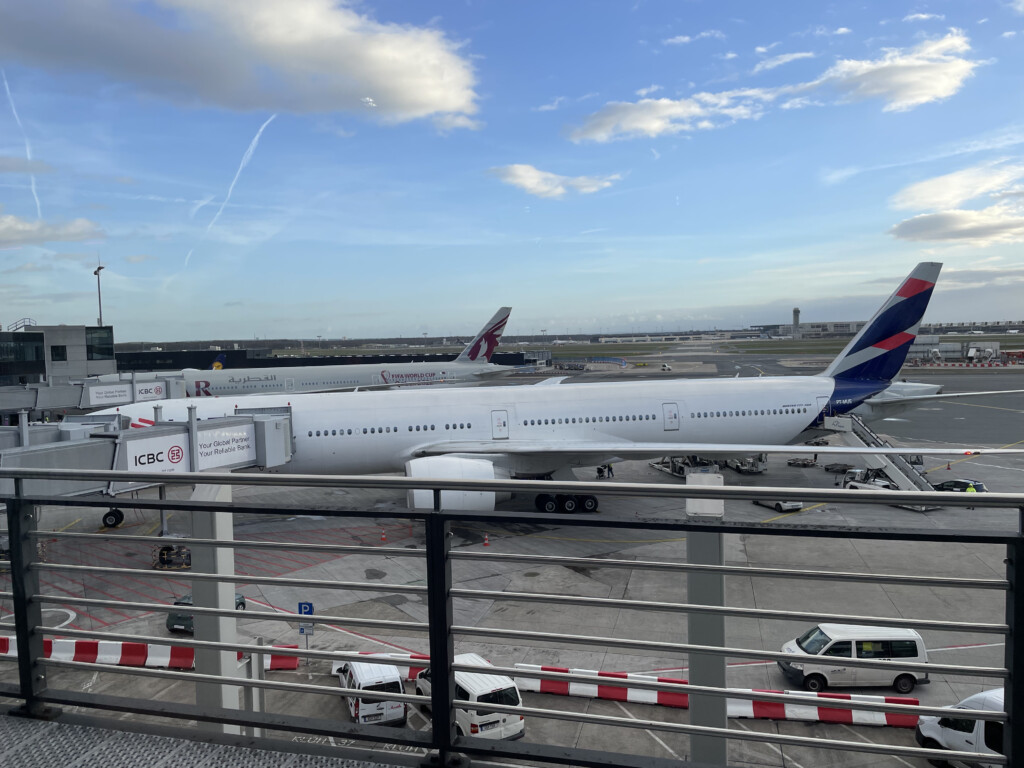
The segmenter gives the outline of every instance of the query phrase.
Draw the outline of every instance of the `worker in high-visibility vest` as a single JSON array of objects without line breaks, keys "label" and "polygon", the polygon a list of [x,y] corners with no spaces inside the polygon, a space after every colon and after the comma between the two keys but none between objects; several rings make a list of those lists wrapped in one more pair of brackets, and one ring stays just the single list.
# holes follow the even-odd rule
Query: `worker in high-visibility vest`
[{"label": "worker in high-visibility vest", "polygon": [[[965,491],[966,493],[973,494],[977,493],[977,490],[973,484],[974,483],[969,483]],[[968,509],[975,509],[971,505]]]}]

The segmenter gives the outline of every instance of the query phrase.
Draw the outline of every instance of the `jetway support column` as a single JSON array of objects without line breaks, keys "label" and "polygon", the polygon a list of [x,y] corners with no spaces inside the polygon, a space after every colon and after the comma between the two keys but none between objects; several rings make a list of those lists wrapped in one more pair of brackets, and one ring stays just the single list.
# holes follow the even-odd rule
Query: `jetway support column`
[{"label": "jetway support column", "polygon": [[[687,619],[688,643],[704,646],[725,647],[725,618],[719,614],[689,613]],[[691,684],[718,688],[726,688],[726,661],[724,656],[694,653],[689,654],[689,680]],[[724,576],[712,573],[688,573],[687,578],[687,601],[692,604],[724,607]],[[690,724],[723,729],[728,728],[727,701],[724,697],[690,694]],[[690,531],[687,536],[687,560],[690,564],[723,565],[723,535],[719,532],[702,532]],[[723,737],[695,734],[690,738],[691,750],[690,758],[696,764],[714,766],[727,766],[727,740]],[[710,522],[721,521],[724,517],[724,501],[719,499],[691,499],[687,500],[687,516],[691,521]],[[687,485],[701,485],[722,486],[724,482],[721,474],[692,473],[687,476]]]},{"label": "jetway support column", "polygon": [[[230,546],[201,545],[192,547],[191,560],[192,572],[217,574],[234,577],[234,549]],[[231,512],[214,512],[192,511],[192,537],[230,542],[233,538],[233,522]],[[195,652],[195,668],[197,673],[225,678],[240,677],[241,673],[236,652],[197,648]],[[234,610],[234,582],[230,579],[224,582],[198,581],[193,583],[193,606]],[[196,682],[196,704],[201,710],[218,709],[240,709],[239,687],[225,684]],[[210,616],[194,614],[194,639],[215,642],[237,643],[236,620],[233,616]],[[230,502],[232,498],[232,485],[197,485],[190,500],[204,502]],[[208,722],[199,724],[201,728],[227,734],[241,733],[239,726]]]}]

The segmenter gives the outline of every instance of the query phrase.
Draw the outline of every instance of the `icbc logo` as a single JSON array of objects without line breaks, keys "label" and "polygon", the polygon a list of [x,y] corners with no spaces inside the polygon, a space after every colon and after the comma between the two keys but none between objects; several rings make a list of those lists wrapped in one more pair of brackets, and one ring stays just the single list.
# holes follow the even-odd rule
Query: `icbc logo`
[{"label": "icbc logo", "polygon": [[174,446],[165,452],[161,451],[154,453],[148,453],[139,455],[134,458],[134,464],[137,466],[145,466],[162,463],[166,460],[174,464],[180,463],[184,457],[184,452],[182,448],[178,446]]},{"label": "icbc logo", "polygon": [[177,464],[182,460],[184,455],[182,447],[174,446],[167,453],[168,460],[172,463]]},{"label": "icbc logo", "polygon": [[155,394],[157,395],[161,395],[162,393],[162,387],[158,385],[154,389]]}]

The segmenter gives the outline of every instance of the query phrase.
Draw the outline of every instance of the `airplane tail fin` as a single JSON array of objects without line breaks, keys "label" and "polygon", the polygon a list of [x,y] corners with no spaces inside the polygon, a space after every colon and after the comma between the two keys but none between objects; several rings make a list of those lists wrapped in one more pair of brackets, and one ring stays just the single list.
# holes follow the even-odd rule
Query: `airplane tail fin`
[{"label": "airplane tail fin", "polygon": [[473,362],[488,363],[496,349],[509,317],[511,311],[511,307],[501,307],[456,359],[455,362]]},{"label": "airplane tail fin", "polygon": [[226,361],[226,354],[221,352],[215,359],[212,363],[207,370],[222,370]]},{"label": "airplane tail fin", "polygon": [[821,375],[848,382],[887,384],[897,375],[917,334],[922,319],[930,299],[942,265],[935,262],[923,262],[918,265],[861,330]]}]

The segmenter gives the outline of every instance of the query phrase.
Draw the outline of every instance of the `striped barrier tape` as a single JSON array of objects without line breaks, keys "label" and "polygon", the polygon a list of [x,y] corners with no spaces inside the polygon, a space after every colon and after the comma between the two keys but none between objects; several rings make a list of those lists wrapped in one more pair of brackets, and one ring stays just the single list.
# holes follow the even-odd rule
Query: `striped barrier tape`
[{"label": "striped barrier tape", "polygon": [[[177,669],[194,669],[194,649],[188,647],[114,641],[62,639],[47,639],[44,642],[44,658],[55,660],[137,667]],[[264,670],[298,669],[298,657],[266,653],[264,657]],[[17,647],[10,637],[2,636],[0,640],[0,656],[17,657]],[[280,645],[271,647],[298,649],[298,645]],[[239,652],[237,658],[242,659],[243,653]]]},{"label": "striped barrier tape", "polygon": [[[515,678],[516,683],[520,690],[569,696],[605,699],[636,703],[646,703],[677,708],[689,708],[689,694],[632,688],[616,685],[603,685],[599,682],[590,683],[530,678]],[[609,672],[517,663],[516,668],[527,670],[567,673],[578,675],[593,676],[596,680],[607,679],[684,684],[689,681],[681,679],[620,672]]]},{"label": "striped barrier tape", "polygon": [[[814,701],[805,705],[785,702],[727,699],[727,713],[729,718],[745,718],[817,722],[914,728],[917,724],[918,716],[902,714],[828,707],[821,704],[822,700],[839,700],[919,706],[919,699],[908,697],[894,697],[836,693],[753,689],[753,692],[773,693],[804,697]],[[748,693],[752,689],[741,689]]]}]

